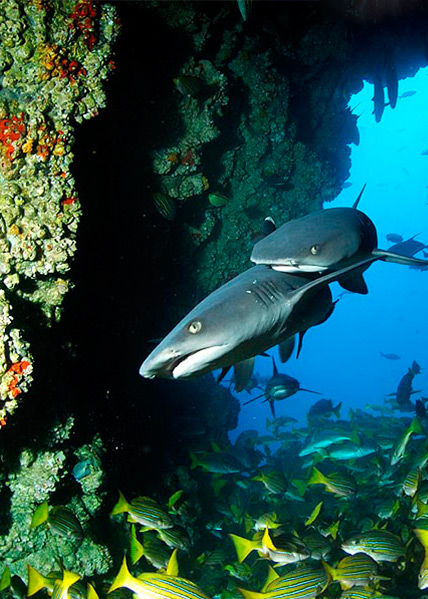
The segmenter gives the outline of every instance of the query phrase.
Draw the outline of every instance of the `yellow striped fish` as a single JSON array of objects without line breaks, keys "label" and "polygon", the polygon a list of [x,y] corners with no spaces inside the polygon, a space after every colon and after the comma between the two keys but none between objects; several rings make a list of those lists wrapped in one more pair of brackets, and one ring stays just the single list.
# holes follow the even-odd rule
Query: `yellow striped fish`
[{"label": "yellow striped fish", "polygon": [[267,587],[264,592],[256,592],[243,589],[239,589],[245,599],[312,599],[323,592],[331,581],[331,577],[325,570],[315,566],[301,564],[293,571],[272,581]]},{"label": "yellow striped fish", "polygon": [[119,499],[110,514],[112,516],[122,513],[129,513],[128,521],[141,524],[149,529],[159,530],[172,527],[173,523],[168,513],[163,510],[156,501],[148,497],[138,497],[129,503],[119,490]]},{"label": "yellow striped fish", "polygon": [[329,492],[339,496],[348,497],[355,495],[357,491],[357,484],[353,476],[347,473],[341,472],[334,472],[328,475],[325,475],[315,467],[313,467],[312,472],[307,484],[323,484]]},{"label": "yellow striped fish", "polygon": [[394,562],[405,555],[405,549],[399,537],[385,530],[369,530],[365,532],[345,541],[341,546],[344,551],[352,555],[359,553],[364,553],[368,555],[378,562],[386,561],[389,562]]},{"label": "yellow striped fish", "polygon": [[334,581],[339,581],[342,590],[346,590],[356,586],[367,586],[372,580],[376,578],[377,570],[377,562],[368,555],[361,553],[348,556],[342,559],[338,564],[336,568],[329,566],[325,561],[323,564],[327,572]]},{"label": "yellow striped fish", "polygon": [[144,572],[137,578],[130,573],[126,562],[126,557],[123,562],[118,574],[107,592],[109,593],[121,587],[125,587],[129,589],[140,599],[210,599],[207,595],[192,582],[180,577],[166,574],[152,573]]},{"label": "yellow striped fish", "polygon": [[414,532],[424,549],[425,553],[424,559],[421,565],[418,577],[418,588],[422,590],[423,589],[428,588],[428,530],[420,529],[414,529]]}]

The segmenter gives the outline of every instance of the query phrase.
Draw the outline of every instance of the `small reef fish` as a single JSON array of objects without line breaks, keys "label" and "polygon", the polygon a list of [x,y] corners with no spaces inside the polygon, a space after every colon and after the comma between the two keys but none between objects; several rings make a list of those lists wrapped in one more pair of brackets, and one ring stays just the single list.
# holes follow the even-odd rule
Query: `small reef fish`
[{"label": "small reef fish", "polygon": [[69,599],[69,588],[81,578],[79,574],[65,570],[62,572],[62,579],[53,574],[46,577],[30,566],[28,566],[28,587],[27,596],[29,597],[35,594],[42,589],[46,589],[50,592],[52,599]]},{"label": "small reef fish", "polygon": [[53,533],[64,537],[73,538],[79,540],[83,539],[83,530],[79,521],[72,511],[68,508],[63,506],[57,506],[49,508],[47,500],[38,506],[33,515],[30,526],[31,528],[35,528],[45,523]]},{"label": "small reef fish", "polygon": [[344,472],[334,472],[328,475],[324,475],[321,471],[314,467],[313,466],[311,475],[307,483],[308,485],[321,484],[325,486],[327,491],[336,495],[344,497],[351,497],[355,495],[357,491],[357,484],[354,478],[351,474]]},{"label": "small reef fish", "polygon": [[406,240],[395,244],[389,247],[389,251],[393,252],[400,255],[408,257],[413,257],[417,253],[423,250],[428,247],[427,245],[414,239],[421,233],[418,233]]},{"label": "small reef fish", "polygon": [[137,497],[128,503],[123,494],[119,490],[119,499],[109,515],[114,516],[123,513],[128,513],[128,521],[141,524],[149,529],[159,530],[165,528],[171,528],[173,523],[168,513],[163,510],[156,501],[149,497]]},{"label": "small reef fish", "polygon": [[201,95],[204,87],[204,82],[197,77],[192,76],[188,75],[181,75],[173,79],[173,82],[178,91],[185,97],[189,97],[196,98]]},{"label": "small reef fish", "polygon": [[215,451],[211,452],[206,452],[200,455],[193,453],[190,454],[191,460],[191,470],[200,467],[204,470],[211,473],[230,474],[241,472],[245,469],[242,463],[233,455],[225,451]]},{"label": "small reef fish", "polygon": [[339,430],[331,429],[321,430],[317,431],[307,439],[304,446],[298,455],[302,457],[326,448],[333,444],[345,441],[350,441],[354,440],[358,443],[360,442],[358,436],[351,432],[338,429]]},{"label": "small reef fish", "polygon": [[340,418],[340,410],[343,402],[339,402],[336,406],[333,407],[333,402],[329,399],[322,399],[312,404],[307,414],[307,418],[309,421],[315,418],[328,417],[334,414],[336,418]]},{"label": "small reef fish", "polygon": [[301,564],[295,570],[275,579],[268,584],[264,592],[254,592],[239,588],[239,590],[245,599],[312,599],[323,592],[329,584],[331,579],[324,569],[316,566]]},{"label": "small reef fish", "polygon": [[415,90],[410,90],[403,92],[399,97],[399,99],[411,97],[417,93]]},{"label": "small reef fish", "polygon": [[422,545],[424,549],[424,558],[422,563],[420,569],[418,576],[418,588],[422,590],[428,588],[428,530],[422,529],[415,529],[414,532],[416,536]]},{"label": "small reef fish", "polygon": [[355,536],[342,543],[341,547],[347,553],[354,555],[358,553],[364,553],[368,555],[377,562],[395,562],[400,558],[405,556],[405,548],[398,536],[385,530],[370,530],[361,534]]},{"label": "small reef fish", "polygon": [[380,352],[381,357],[382,357],[389,360],[397,360],[401,359],[401,356],[398,355],[393,353],[386,353]]},{"label": "small reef fish", "polygon": [[404,431],[402,435],[397,441],[393,448],[391,456],[391,465],[397,464],[404,456],[406,451],[407,445],[410,439],[413,434],[422,434],[423,430],[419,421],[418,418],[414,418],[411,423],[409,427]]},{"label": "small reef fish", "polygon": [[153,195],[153,203],[158,213],[168,221],[174,221],[177,211],[176,200],[167,194],[160,192],[155,192]]},{"label": "small reef fish", "polygon": [[124,587],[132,591],[137,599],[166,599],[210,599],[197,585],[190,581],[180,577],[167,574],[154,573],[144,572],[137,578],[132,575],[129,570],[125,558],[119,571],[108,591],[110,593],[119,588]]},{"label": "small reef fish", "polygon": [[242,563],[252,551],[257,551],[261,557],[265,557],[276,563],[281,565],[295,563],[306,559],[310,557],[310,552],[301,540],[296,537],[285,535],[276,536],[272,541],[268,528],[265,528],[262,536],[258,533],[251,539],[246,539],[233,534],[229,535],[235,547],[239,563]]},{"label": "small reef fish", "polygon": [[396,244],[403,242],[403,238],[401,235],[394,233],[390,233],[386,235],[386,237],[387,241],[391,243]]},{"label": "small reef fish", "polygon": [[253,477],[251,480],[258,481],[262,482],[265,486],[268,491],[273,494],[282,494],[286,492],[287,488],[287,482],[285,477],[282,472],[270,471],[272,472],[260,472],[260,474]]},{"label": "small reef fish", "polygon": [[348,556],[342,559],[335,568],[331,567],[327,563],[323,562],[323,564],[333,581],[339,581],[342,590],[350,589],[355,586],[368,586],[371,582],[377,578],[378,565],[376,561],[368,555],[361,553]]}]

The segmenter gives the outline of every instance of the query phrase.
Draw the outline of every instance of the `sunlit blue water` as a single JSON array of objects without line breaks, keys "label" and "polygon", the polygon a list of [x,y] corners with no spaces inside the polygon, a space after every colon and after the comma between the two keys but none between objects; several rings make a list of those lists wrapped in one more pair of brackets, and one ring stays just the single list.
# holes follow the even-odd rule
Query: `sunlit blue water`
[{"label": "sunlit blue water", "polygon": [[[345,294],[337,304],[333,315],[327,323],[312,329],[306,334],[302,352],[298,361],[294,357],[280,369],[297,378],[303,387],[321,391],[324,397],[343,402],[342,415],[346,417],[350,406],[363,408],[368,404],[382,404],[386,394],[394,391],[414,359],[425,369],[414,380],[413,389],[422,389],[422,395],[428,396],[428,272],[415,271],[405,266],[381,263],[372,266],[364,275],[369,288],[369,295]],[[351,98],[350,106],[359,117],[360,145],[352,147],[352,166],[349,181],[352,185],[342,191],[336,200],[327,207],[352,205],[363,185],[368,184],[359,206],[373,221],[377,228],[380,248],[387,249],[386,233],[399,233],[406,239],[419,232],[418,241],[428,242],[428,156],[421,154],[428,149],[428,67],[419,70],[415,77],[400,81],[399,95],[411,90],[416,92],[413,96],[400,98],[394,110],[387,106],[379,124],[375,122],[373,114],[373,85],[366,82],[362,91]],[[238,429],[230,435],[233,440],[242,429],[255,428],[264,432],[266,419],[271,417],[269,405],[261,399],[242,407]],[[320,397],[300,392],[289,399],[276,403],[277,416],[288,415],[304,421],[307,410]],[[270,358],[257,357],[256,371],[265,376],[271,376],[272,370]],[[382,358],[380,352],[398,354],[402,359],[393,361]],[[241,402],[249,400],[250,396],[245,391],[239,395]],[[337,296],[342,290],[336,283],[332,288]]]}]

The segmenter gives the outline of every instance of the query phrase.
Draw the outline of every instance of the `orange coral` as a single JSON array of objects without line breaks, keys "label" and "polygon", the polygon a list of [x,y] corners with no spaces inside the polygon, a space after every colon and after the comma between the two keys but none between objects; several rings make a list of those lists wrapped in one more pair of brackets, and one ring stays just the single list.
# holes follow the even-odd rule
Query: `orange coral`
[{"label": "orange coral", "polygon": [[5,156],[11,160],[15,157],[14,154],[18,149],[18,145],[13,142],[20,142],[25,133],[26,129],[22,112],[19,117],[15,115],[9,118],[0,119],[0,142],[5,149]]}]

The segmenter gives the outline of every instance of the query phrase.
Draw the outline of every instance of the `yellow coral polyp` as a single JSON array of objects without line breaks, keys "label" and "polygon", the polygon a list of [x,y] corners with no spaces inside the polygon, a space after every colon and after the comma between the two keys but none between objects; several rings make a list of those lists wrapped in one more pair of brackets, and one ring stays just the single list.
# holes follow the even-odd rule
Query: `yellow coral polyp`
[{"label": "yellow coral polyp", "polygon": [[29,138],[23,143],[22,148],[21,147],[23,153],[31,153],[33,148],[34,140],[35,139]]}]

